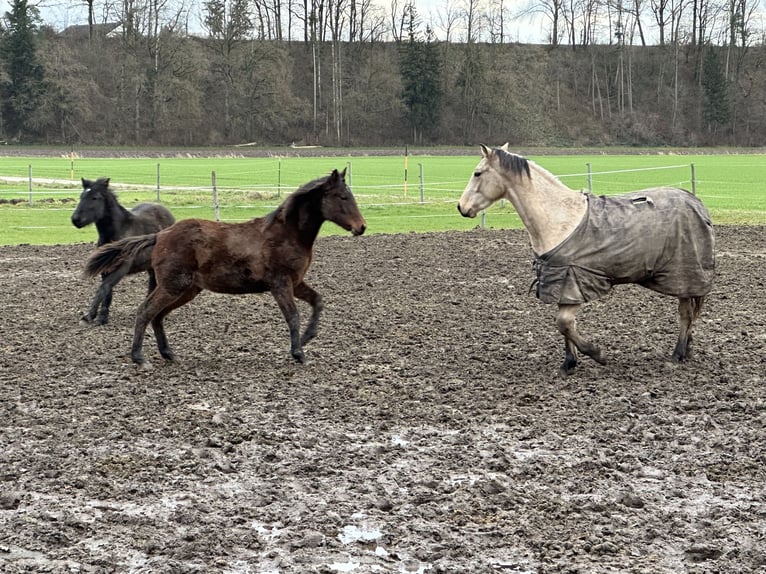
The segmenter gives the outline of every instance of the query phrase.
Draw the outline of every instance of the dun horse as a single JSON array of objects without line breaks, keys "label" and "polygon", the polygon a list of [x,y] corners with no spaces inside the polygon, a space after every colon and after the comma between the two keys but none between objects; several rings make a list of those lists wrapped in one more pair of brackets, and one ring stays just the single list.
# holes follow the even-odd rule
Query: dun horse
[{"label": "dun horse", "polygon": [[[203,290],[232,294],[271,292],[289,326],[292,358],[304,363],[303,345],[315,337],[323,305],[321,295],[305,282],[304,277],[312,261],[313,247],[323,222],[328,220],[357,235],[364,234],[366,223],[345,180],[345,172],[334,170],[330,175],[310,182],[291,194],[275,211],[264,217],[234,224],[195,219],[183,220],[160,232],[136,238],[128,238],[102,247],[93,254],[86,265],[86,274],[108,273],[126,266],[130,267],[133,260],[150,260],[155,272],[157,285],[137,310],[131,357],[136,364],[150,366],[142,354],[142,343],[147,326],[151,321],[160,354],[167,360],[175,359],[164,330],[163,320],[168,313],[192,300]],[[312,313],[302,337],[295,296],[312,306]]]},{"label": "dun horse", "polygon": [[[95,222],[98,233],[98,246],[126,237],[153,233],[173,224],[175,220],[169,210],[159,204],[143,203],[139,204],[129,211],[120,205],[114,193],[109,187],[110,178],[100,178],[94,182],[82,178],[83,189],[79,203],[71,217],[72,222],[78,229]],[[89,309],[81,318],[82,322],[106,324],[112,299],[112,290],[126,274],[142,271],[149,271],[149,290],[154,289],[154,275],[147,260],[131,270],[128,266],[122,266],[102,275],[102,281],[93,299]]]},{"label": "dun horse", "polygon": [[549,172],[524,158],[508,152],[506,146],[491,149],[481,145],[482,157],[459,201],[458,210],[464,217],[473,217],[499,199],[506,198],[513,204],[528,232],[535,255],[537,297],[544,302],[558,304],[557,326],[565,341],[565,359],[560,370],[562,375],[570,375],[576,369],[578,350],[603,365],[606,359],[599,347],[581,337],[575,326],[575,318],[581,304],[604,296],[614,284],[635,283],[664,294],[677,297],[680,331],[672,357],[675,362],[682,362],[689,356],[693,324],[700,314],[705,297],[711,290],[715,273],[714,234],[709,214],[699,199],[685,190],[667,187],[654,188],[612,197],[597,197],[570,189]]}]

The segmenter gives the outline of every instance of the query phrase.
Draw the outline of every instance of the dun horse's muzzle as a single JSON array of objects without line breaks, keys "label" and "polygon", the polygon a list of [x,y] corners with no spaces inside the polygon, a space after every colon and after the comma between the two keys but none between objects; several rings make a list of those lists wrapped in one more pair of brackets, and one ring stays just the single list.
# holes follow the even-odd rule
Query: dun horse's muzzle
[{"label": "dun horse's muzzle", "polygon": [[467,217],[471,218],[475,215],[471,213],[471,210],[464,212],[459,202],[457,206],[458,211],[463,217]]}]

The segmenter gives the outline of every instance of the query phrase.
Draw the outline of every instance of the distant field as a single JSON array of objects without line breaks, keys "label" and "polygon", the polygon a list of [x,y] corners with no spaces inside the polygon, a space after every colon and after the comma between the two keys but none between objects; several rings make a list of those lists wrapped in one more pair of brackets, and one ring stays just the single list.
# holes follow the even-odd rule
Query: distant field
[{"label": "distant field", "polygon": [[[307,181],[326,174],[333,168],[348,169],[350,183],[369,225],[369,233],[397,233],[470,229],[482,223],[481,219],[467,220],[458,215],[455,205],[479,158],[478,152],[470,156],[409,156],[406,165],[404,156],[252,158],[141,158],[3,157],[0,161],[0,245],[90,242],[96,238],[95,228],[75,229],[69,220],[81,190],[80,178],[110,177],[123,205],[130,207],[141,201],[162,201],[180,218],[193,217],[213,218],[213,172],[219,199],[219,215],[222,220],[239,221],[262,215],[272,210],[289,193]],[[588,189],[590,167],[590,189],[597,194],[611,194],[660,185],[674,185],[692,189],[692,164],[694,164],[696,193],[710,209],[715,224],[766,224],[766,156],[759,154],[681,155],[659,154],[631,155],[554,155],[528,156],[561,178],[563,182],[574,189]],[[506,202],[488,209],[484,223],[491,228],[520,228],[521,222],[512,207]],[[343,233],[338,228],[328,223],[323,233]]]}]

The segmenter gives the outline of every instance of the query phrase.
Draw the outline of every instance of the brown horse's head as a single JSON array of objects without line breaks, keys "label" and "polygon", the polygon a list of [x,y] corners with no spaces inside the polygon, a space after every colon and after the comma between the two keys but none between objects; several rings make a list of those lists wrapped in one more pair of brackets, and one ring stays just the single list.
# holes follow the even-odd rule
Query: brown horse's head
[{"label": "brown horse's head", "polygon": [[325,219],[334,223],[356,236],[364,234],[366,227],[366,222],[359,209],[352,193],[345,181],[346,169],[339,173],[336,168],[327,178],[323,186],[324,190],[321,207],[322,215]]}]

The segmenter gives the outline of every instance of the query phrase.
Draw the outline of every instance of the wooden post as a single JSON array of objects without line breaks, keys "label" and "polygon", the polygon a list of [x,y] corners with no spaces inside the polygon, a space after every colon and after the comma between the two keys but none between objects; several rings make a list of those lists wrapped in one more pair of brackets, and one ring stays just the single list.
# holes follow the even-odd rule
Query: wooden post
[{"label": "wooden post", "polygon": [[217,188],[216,181],[216,173],[214,170],[212,173],[213,203],[214,211],[214,217],[215,221],[220,221],[219,206],[219,201]]}]

